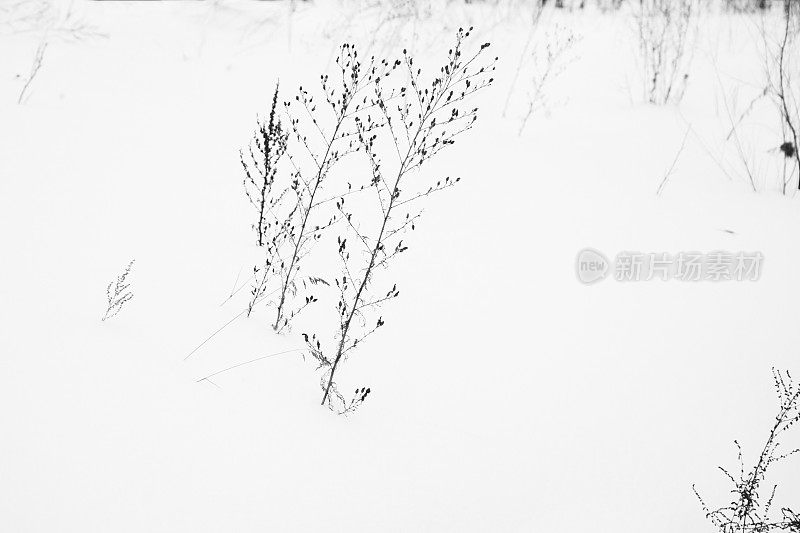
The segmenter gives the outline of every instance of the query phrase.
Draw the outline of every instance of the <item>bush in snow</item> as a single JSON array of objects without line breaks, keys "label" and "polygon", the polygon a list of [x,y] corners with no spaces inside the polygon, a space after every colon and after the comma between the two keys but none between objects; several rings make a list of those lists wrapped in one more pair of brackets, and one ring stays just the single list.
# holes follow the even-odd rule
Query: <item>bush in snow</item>
[{"label": "bush in snow", "polygon": [[[371,389],[359,387],[350,401],[339,392],[334,377],[341,364],[366,339],[386,323],[378,311],[386,303],[400,295],[396,284],[379,277],[398,255],[409,249],[402,236],[415,228],[421,215],[419,204],[433,193],[455,186],[459,178],[426,179],[419,171],[431,158],[454,143],[456,137],[471,129],[477,117],[477,108],[465,106],[470,96],[492,84],[496,58],[484,61],[488,42],[468,56],[465,49],[471,30],[458,30],[455,43],[437,74],[426,82],[411,53],[405,50],[396,60],[370,58],[363,62],[354,46],[346,44],[339,49],[336,74],[320,76],[321,99],[302,87],[293,99],[283,103],[290,135],[282,168],[275,175],[265,172],[266,162],[281,159],[267,155],[263,147],[280,145],[283,129],[260,128],[251,159],[265,161],[257,166],[245,162],[246,182],[261,192],[254,203],[266,205],[261,238],[268,255],[262,270],[255,271],[257,282],[251,303],[267,299],[278,311],[272,326],[279,332],[289,327],[304,309],[323,301],[331,313],[302,334],[310,353],[322,371],[323,404],[340,413],[350,412],[362,404]],[[344,171],[336,171],[347,159]]]},{"label": "bush in snow", "polygon": [[374,121],[357,121],[358,141],[371,166],[368,186],[373,197],[371,209],[366,203],[351,209],[342,197],[335,205],[346,224],[338,226],[337,251],[341,265],[339,275],[333,280],[338,292],[336,307],[338,324],[334,342],[326,349],[309,339],[308,346],[324,371],[322,382],[324,392],[322,403],[336,409],[343,399],[336,389],[334,378],[339,365],[364,340],[385,324],[378,311],[383,304],[399,296],[397,284],[381,280],[378,274],[384,271],[395,257],[409,249],[402,236],[414,228],[421,215],[419,203],[431,194],[454,186],[460,178],[425,179],[418,173],[422,166],[442,150],[455,143],[456,137],[472,128],[477,118],[478,107],[466,107],[467,98],[493,83],[492,73],[496,59],[483,62],[483,55],[489,44],[485,43],[474,53],[465,56],[464,44],[471,32],[458,29],[455,46],[449,50],[444,64],[432,80],[424,82],[421,69],[414,65],[414,58],[404,49],[401,59],[383,64],[391,67],[384,76],[376,76],[371,104],[379,110],[379,129],[373,128]]},{"label": "bush in snow", "polygon": [[764,487],[770,467],[799,452],[800,449],[785,450],[781,445],[785,434],[800,421],[800,387],[794,383],[788,371],[784,372],[773,369],[773,378],[778,400],[778,410],[764,444],[752,467],[746,467],[741,446],[738,441],[734,441],[738,451],[739,471],[732,471],[722,467],[718,467],[731,483],[733,498],[728,504],[711,510],[695,487],[694,491],[707,517],[720,533],[763,533],[774,531],[800,532],[800,514],[787,507],[780,508],[780,516],[773,516],[772,510],[777,490],[777,484],[768,487]]},{"label": "bush in snow", "polygon": [[645,97],[648,102],[661,105],[681,100],[686,88],[692,56],[692,47],[696,34],[697,0],[642,0],[634,8],[641,73]]},{"label": "bush in snow", "polygon": [[[272,326],[278,333],[289,327],[293,318],[318,300],[314,290],[329,283],[318,275],[307,275],[302,265],[329,229],[340,221],[332,205],[340,195],[355,192],[348,183],[346,191],[341,190],[345,183],[335,181],[339,176],[334,172],[339,163],[360,149],[356,140],[359,131],[356,126],[367,104],[367,89],[386,67],[372,59],[368,65],[362,64],[354,47],[347,44],[341,47],[336,62],[340,73],[332,78],[327,75],[321,76],[322,102],[301,86],[293,99],[283,103],[288,125],[284,127],[276,114],[277,88],[268,123],[259,127],[254,139],[255,152],[251,149],[249,163],[242,158],[248,189],[248,196],[258,211],[258,241],[265,249],[266,255],[263,265],[254,269],[255,285],[251,293],[250,311],[257,302],[267,299],[276,309]],[[279,168],[285,152],[284,167]]]},{"label": "bush in snow", "polygon": [[550,84],[563,73],[571,59],[568,54],[575,44],[578,38],[569,28],[561,25],[556,25],[554,29],[547,32],[545,40],[531,55],[532,68],[528,81],[528,87],[524,114],[518,132],[521,134],[531,117],[540,112],[547,112],[550,104],[548,89]]},{"label": "bush in snow", "polygon": [[[256,131],[248,149],[247,157],[240,150],[240,160],[245,173],[244,188],[249,201],[257,214],[253,227],[256,232],[258,246],[265,249],[265,260],[261,268],[254,267],[253,276],[256,282],[251,290],[251,297],[248,304],[248,316],[254,307],[265,295],[269,277],[284,273],[278,272],[281,254],[293,236],[292,213],[282,212],[288,186],[275,181],[278,176],[278,167],[287,149],[288,133],[283,126],[276,109],[279,89],[276,85],[270,110],[267,120],[259,120]],[[277,195],[273,189],[277,186],[285,187]],[[276,324],[281,322],[281,310],[280,306]]]}]

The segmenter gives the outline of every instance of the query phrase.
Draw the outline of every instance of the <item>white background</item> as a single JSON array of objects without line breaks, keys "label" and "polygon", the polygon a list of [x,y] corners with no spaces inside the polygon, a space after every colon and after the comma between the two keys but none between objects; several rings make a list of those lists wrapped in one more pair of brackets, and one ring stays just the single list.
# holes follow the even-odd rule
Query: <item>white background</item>
[{"label": "white background", "polygon": [[[763,65],[756,51],[759,17],[704,11],[686,96],[680,105],[652,106],[642,101],[631,12],[545,12],[536,37],[560,23],[582,37],[569,54],[574,58],[549,88],[552,104],[518,133],[527,73],[511,86],[530,27],[528,6],[511,4],[433,4],[429,11],[391,18],[391,7],[320,1],[315,4],[257,3],[74,3],[74,15],[100,34],[77,40],[58,28],[68,4],[53,2],[42,24],[2,29],[0,51],[0,530],[11,532],[455,531],[634,532],[712,531],[691,489],[695,482],[710,503],[724,504],[731,497],[717,464],[736,467],[735,437],[751,459],[759,452],[776,410],[770,367],[796,370],[800,330],[800,207],[792,189],[784,196],[774,186],[780,132],[766,105],[745,142],[764,170],[758,193],[733,171],[739,157],[725,137],[731,126],[722,102],[736,91],[763,87]],[[314,84],[331,67],[337,45],[348,38],[370,53],[394,55],[407,46],[430,68],[442,62],[457,27],[470,25],[501,59],[496,84],[476,99],[482,110],[478,124],[425,171],[463,178],[459,186],[433,198],[394,273],[402,294],[383,312],[388,324],[356,353],[338,375],[344,390],[368,384],[373,392],[360,410],[345,419],[320,407],[319,375],[295,353],[267,359],[218,376],[217,386],[195,380],[232,364],[302,345],[296,333],[277,338],[268,326],[269,312],[236,320],[184,362],[188,353],[246,306],[246,297],[225,301],[237,277],[258,262],[237,151],[249,141],[257,113],[265,113],[277,78],[287,91]],[[574,256],[587,245],[604,252],[761,251],[765,258],[760,281],[735,283],[615,282],[584,286],[575,279]],[[102,323],[106,286],[133,257],[132,300],[117,317]],[[771,479],[782,483],[776,506],[797,502],[799,462],[778,467]],[[41,39],[49,41],[43,64],[22,105],[17,99]],[[662,194],[655,193],[691,125],[691,133]],[[502,114],[510,90],[513,104]]]}]

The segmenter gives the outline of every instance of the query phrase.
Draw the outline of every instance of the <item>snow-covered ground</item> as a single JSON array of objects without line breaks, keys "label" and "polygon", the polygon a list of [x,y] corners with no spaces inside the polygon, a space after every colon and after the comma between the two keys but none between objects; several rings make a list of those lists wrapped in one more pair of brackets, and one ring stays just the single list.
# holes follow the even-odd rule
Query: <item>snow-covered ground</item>
[{"label": "snow-covered ground", "polygon": [[[784,196],[774,184],[782,136],[764,105],[745,141],[763,170],[758,193],[743,179],[724,104],[739,87],[742,109],[763,85],[756,16],[704,12],[686,96],[678,107],[643,104],[630,13],[544,12],[535,39],[561,24],[579,36],[564,70],[548,87],[551,103],[518,134],[526,86],[525,72],[512,83],[530,30],[524,6],[451,3],[402,18],[343,2],[298,3],[293,13],[285,2],[74,3],[72,16],[88,25],[82,40],[59,27],[59,18],[36,25],[4,26],[0,36],[0,532],[454,531],[643,532],[712,531],[691,489],[693,482],[716,504],[730,498],[716,464],[736,465],[735,437],[752,457],[759,451],[775,412],[770,367],[799,371],[800,321],[800,204],[791,189]],[[353,416],[339,417],[320,406],[319,376],[296,352],[261,360],[198,383],[202,377],[243,361],[304,346],[295,334],[275,336],[266,313],[234,320],[187,359],[188,354],[245,308],[244,291],[230,300],[231,287],[258,262],[238,158],[279,77],[282,87],[311,86],[332,64],[337,45],[351,39],[369,53],[393,55],[406,46],[430,66],[440,63],[457,27],[470,25],[500,58],[495,85],[478,97],[482,112],[476,127],[426,170],[463,178],[459,186],[433,198],[395,271],[403,296],[386,307],[387,326],[365,343],[342,370],[343,389],[368,384],[373,394]],[[766,259],[756,282],[577,282],[574,257],[585,246],[605,252],[760,251]],[[130,283],[135,297],[115,318],[102,322],[106,285],[135,257]],[[800,496],[800,461],[776,469],[777,505],[790,504]],[[17,100],[40,42],[48,42],[42,65],[21,105]],[[675,166],[660,194],[655,194],[674,160]]]}]

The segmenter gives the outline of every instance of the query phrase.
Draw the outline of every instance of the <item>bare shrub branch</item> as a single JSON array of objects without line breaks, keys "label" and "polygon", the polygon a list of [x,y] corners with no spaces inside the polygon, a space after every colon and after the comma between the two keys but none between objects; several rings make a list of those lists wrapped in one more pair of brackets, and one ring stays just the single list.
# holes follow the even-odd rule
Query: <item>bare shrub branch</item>
[{"label": "bare shrub branch", "polygon": [[249,149],[249,160],[245,159],[244,153],[240,150],[240,160],[246,176],[244,183],[245,191],[251,203],[256,209],[259,214],[255,226],[258,246],[264,246],[264,234],[266,229],[265,215],[272,206],[268,206],[272,187],[275,181],[278,163],[286,151],[288,135],[283,129],[280,119],[276,113],[279,85],[276,85],[269,115],[267,121],[259,121],[256,133]]},{"label": "bare shrub branch", "polygon": [[[283,106],[288,119],[288,130],[284,131],[281,126],[262,128],[255,143],[257,149],[277,150],[275,157],[259,156],[269,162],[253,171],[245,163],[246,181],[262,185],[255,202],[259,209],[259,244],[265,248],[266,256],[263,266],[254,268],[256,284],[251,292],[250,313],[255,302],[263,297],[273,282],[277,284],[277,297],[271,303],[277,307],[273,327],[279,333],[290,325],[290,320],[319,299],[312,293],[307,293],[300,299],[299,290],[330,284],[324,277],[303,274],[300,264],[328,229],[339,222],[338,214],[332,211],[332,198],[321,198],[338,162],[359,150],[356,138],[355,122],[366,105],[365,90],[381,72],[373,57],[366,65],[362,63],[353,45],[345,44],[340,49],[336,62],[340,75],[332,79],[327,74],[320,77],[323,100],[320,104],[312,94],[301,86],[293,101],[285,101]],[[278,161],[285,151],[289,168],[280,175],[276,174]],[[269,123],[279,125],[280,121],[271,118]],[[272,118],[277,100],[273,99]]]},{"label": "bare shrub branch", "polygon": [[738,454],[738,471],[732,473],[728,468],[718,467],[723,474],[733,485],[731,492],[734,496],[730,503],[712,510],[694,486],[693,489],[707,517],[720,533],[765,533],[771,531],[781,531],[800,532],[800,516],[788,508],[781,509],[781,517],[774,518],[770,515],[778,485],[764,489],[764,484],[770,467],[798,453],[800,449],[783,450],[781,438],[800,420],[800,388],[794,382],[789,372],[773,369],[773,380],[778,400],[778,412],[764,444],[754,465],[746,469],[742,447],[738,441],[734,441]]},{"label": "bare shrub branch", "polygon": [[105,314],[101,320],[104,321],[117,315],[126,303],[133,299],[133,294],[129,290],[131,284],[126,281],[131,271],[135,260],[131,260],[122,273],[117,277],[115,281],[109,283],[107,287],[107,308]]},{"label": "bare shrub branch", "polygon": [[525,111],[518,132],[521,134],[531,117],[536,113],[547,110],[549,103],[547,88],[552,81],[563,73],[570,59],[566,57],[568,53],[574,46],[578,38],[569,28],[557,24],[555,29],[547,33],[543,47],[543,51],[537,48],[533,54],[533,70],[529,79],[530,86],[527,95],[527,101]]},{"label": "bare shrub branch", "polygon": [[[797,105],[800,97],[796,80],[798,65],[797,55],[800,51],[797,45],[798,31],[797,23],[800,18],[800,2],[786,2],[786,14],[781,39],[776,49],[770,55],[768,47],[767,68],[768,86],[781,118],[782,129],[785,134],[780,149],[786,159],[793,161],[793,167],[797,170],[800,177],[800,156],[798,152],[800,137],[800,110]],[[783,178],[784,191],[788,179]],[[800,178],[797,185],[800,190]]]},{"label": "bare shrub branch", "polygon": [[639,50],[645,95],[648,102],[661,105],[672,102],[677,103],[682,99],[688,80],[696,29],[697,0],[640,0],[638,7],[633,8],[639,42]]},{"label": "bare shrub branch", "polygon": [[22,104],[25,99],[27,92],[39,71],[43,63],[44,55],[48,44],[46,40],[39,44],[36,51],[29,75],[28,75],[20,92],[17,103]]},{"label": "bare shrub branch", "polygon": [[[375,208],[371,214],[349,210],[343,197],[335,205],[348,224],[340,227],[337,242],[342,274],[334,280],[339,293],[337,308],[339,326],[331,356],[324,355],[320,340],[314,335],[306,338],[311,352],[325,371],[322,380],[324,405],[334,397],[342,399],[335,386],[335,375],[339,365],[356,347],[386,323],[378,311],[383,304],[399,296],[397,284],[377,290],[373,279],[377,271],[387,267],[392,259],[408,249],[401,237],[406,231],[413,230],[420,213],[415,207],[417,202],[433,193],[453,186],[459,179],[446,178],[421,187],[406,179],[440,151],[454,143],[457,136],[469,130],[477,119],[477,108],[463,107],[468,97],[490,85],[496,59],[484,64],[481,59],[489,44],[484,44],[471,56],[464,56],[464,42],[471,30],[458,29],[455,46],[448,51],[447,61],[429,84],[421,80],[421,69],[414,66],[414,58],[404,49],[402,59],[384,65],[391,66],[384,77],[375,77],[373,105],[377,106],[386,124],[377,132],[372,132],[369,123],[358,121],[358,140],[366,154],[372,170],[371,188],[374,193]],[[395,163],[384,162],[382,152],[395,153]],[[400,72],[405,72],[408,79],[395,81]]]},{"label": "bare shrub branch", "polygon": [[392,61],[371,57],[363,63],[354,45],[340,46],[336,74],[320,76],[321,99],[301,86],[293,100],[284,102],[284,123],[275,117],[276,91],[269,120],[259,126],[248,153],[241,153],[248,196],[258,213],[257,237],[266,257],[262,266],[254,269],[250,305],[237,318],[264,300],[277,309],[273,327],[278,333],[293,325],[304,310],[324,300],[335,317],[316,323],[317,332],[303,333],[306,349],[321,370],[322,404],[341,414],[353,413],[365,400],[372,389],[360,386],[349,399],[337,389],[335,375],[340,365],[361,344],[385,324],[379,309],[400,294],[396,284],[375,277],[378,271],[385,271],[395,258],[409,249],[402,236],[414,229],[421,216],[420,203],[429,196],[454,186],[459,180],[448,177],[426,182],[419,172],[423,165],[474,125],[479,109],[466,107],[467,99],[492,84],[496,60],[483,61],[488,42],[468,57],[463,50],[473,28],[457,31],[455,46],[448,51],[447,60],[432,80],[425,82],[411,54],[404,50],[401,58]]}]

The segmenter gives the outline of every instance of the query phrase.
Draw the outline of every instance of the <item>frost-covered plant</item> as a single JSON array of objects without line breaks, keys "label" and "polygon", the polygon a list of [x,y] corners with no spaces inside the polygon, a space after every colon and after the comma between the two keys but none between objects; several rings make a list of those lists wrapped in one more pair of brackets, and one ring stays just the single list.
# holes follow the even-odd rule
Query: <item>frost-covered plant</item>
[{"label": "frost-covered plant", "polygon": [[693,489],[707,517],[720,533],[766,533],[772,531],[800,532],[800,516],[793,510],[787,507],[782,508],[780,517],[775,517],[771,513],[778,485],[774,484],[771,488],[764,486],[770,467],[799,452],[800,448],[787,450],[781,446],[784,435],[800,421],[800,387],[794,383],[790,373],[773,369],[774,386],[777,394],[779,408],[765,442],[753,466],[746,468],[741,445],[738,441],[734,441],[738,451],[738,472],[719,467],[732,485],[731,493],[734,497],[728,504],[711,510],[694,486]]},{"label": "frost-covered plant", "polygon": [[642,0],[633,8],[638,37],[640,66],[646,100],[651,103],[662,105],[672,102],[677,103],[682,99],[688,80],[697,26],[697,0]]},{"label": "frost-covered plant", "polygon": [[104,315],[101,320],[104,321],[117,315],[126,303],[133,299],[133,294],[129,291],[130,285],[127,280],[131,272],[135,260],[131,260],[122,273],[117,276],[116,280],[109,283],[107,287],[107,308]]}]

